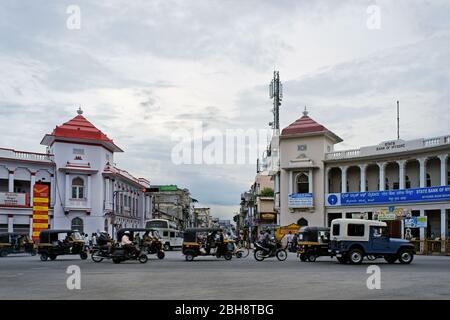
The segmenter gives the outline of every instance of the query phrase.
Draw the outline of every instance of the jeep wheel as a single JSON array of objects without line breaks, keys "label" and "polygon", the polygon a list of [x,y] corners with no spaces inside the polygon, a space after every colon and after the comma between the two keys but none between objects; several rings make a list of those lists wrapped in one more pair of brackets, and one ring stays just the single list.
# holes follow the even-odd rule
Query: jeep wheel
[{"label": "jeep wheel", "polygon": [[312,254],[308,254],[307,256],[307,260],[310,262],[314,262],[316,261],[316,257],[315,255],[311,253]]},{"label": "jeep wheel", "polygon": [[364,255],[363,257],[363,252],[359,249],[355,249],[357,248],[350,250],[349,255],[348,253],[349,261],[352,264],[361,264],[363,261]]},{"label": "jeep wheel", "polygon": [[390,264],[396,263],[394,262],[399,258],[395,255],[386,255],[388,256],[384,256],[385,261]]},{"label": "jeep wheel", "polygon": [[413,254],[410,250],[406,249],[401,249],[399,253],[399,262],[402,264],[410,264],[413,260]]}]

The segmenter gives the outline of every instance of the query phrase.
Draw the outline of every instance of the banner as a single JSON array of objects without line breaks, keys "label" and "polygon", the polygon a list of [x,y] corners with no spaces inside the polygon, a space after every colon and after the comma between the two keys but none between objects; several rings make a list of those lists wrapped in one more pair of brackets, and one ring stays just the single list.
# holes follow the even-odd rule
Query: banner
[{"label": "banner", "polygon": [[43,230],[48,229],[49,217],[48,219],[49,196],[49,189],[48,185],[39,184],[35,184],[33,190],[33,228],[32,237],[35,242],[39,237],[40,231]]},{"label": "banner", "polygon": [[417,217],[412,217],[409,219],[405,219],[405,228],[426,228],[427,226],[427,217],[425,216],[419,216]]},{"label": "banner", "polygon": [[362,205],[385,204],[408,203],[430,202],[441,201],[450,201],[450,186],[438,186],[435,187],[394,190],[366,192],[359,192],[339,193],[327,194],[325,198],[326,202],[326,206],[341,206]]}]

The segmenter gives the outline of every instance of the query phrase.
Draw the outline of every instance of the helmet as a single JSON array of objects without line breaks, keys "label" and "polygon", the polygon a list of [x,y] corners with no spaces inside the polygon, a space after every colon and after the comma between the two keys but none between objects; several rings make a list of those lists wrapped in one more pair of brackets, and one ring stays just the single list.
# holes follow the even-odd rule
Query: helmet
[{"label": "helmet", "polygon": [[130,231],[126,231],[123,233],[129,235],[130,233]]}]

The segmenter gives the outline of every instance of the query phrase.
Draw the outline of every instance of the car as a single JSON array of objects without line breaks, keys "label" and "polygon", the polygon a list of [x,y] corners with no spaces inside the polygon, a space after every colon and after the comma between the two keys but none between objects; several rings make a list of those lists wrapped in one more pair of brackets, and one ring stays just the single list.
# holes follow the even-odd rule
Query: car
[{"label": "car", "polygon": [[402,239],[389,237],[387,225],[385,222],[373,220],[353,219],[334,219],[331,224],[331,231],[330,254],[333,258],[335,255],[340,263],[361,264],[366,256],[370,260],[383,257],[389,263],[394,263],[398,260],[401,264],[410,264],[413,260],[415,252],[415,247],[410,241]]}]

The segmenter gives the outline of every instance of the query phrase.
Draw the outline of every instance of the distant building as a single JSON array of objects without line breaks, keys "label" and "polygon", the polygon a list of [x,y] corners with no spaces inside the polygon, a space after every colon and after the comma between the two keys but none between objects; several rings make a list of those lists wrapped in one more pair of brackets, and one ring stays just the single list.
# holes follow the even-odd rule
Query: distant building
[{"label": "distant building", "polygon": [[116,167],[114,163],[114,153],[123,151],[108,136],[98,129],[84,117],[80,108],[77,116],[56,128],[42,139],[41,144],[47,146],[47,153],[38,153],[19,151],[8,149],[0,149],[0,231],[28,232],[31,236],[33,224],[32,211],[33,197],[33,185],[38,184],[46,184],[49,188],[49,228],[78,230],[85,233],[91,233],[105,230],[113,234],[119,227],[140,227],[151,212],[151,200],[142,190],[150,185],[147,179],[136,178],[129,173]]},{"label": "distant building", "polygon": [[181,189],[174,185],[160,185],[158,186],[150,186],[149,190],[147,194],[151,195],[153,203],[153,209],[152,218],[165,219],[175,222],[180,229],[184,230],[192,225],[193,206],[192,204],[197,200],[190,198],[190,193],[188,189]]},{"label": "distant building", "polygon": [[208,228],[212,227],[212,218],[210,214],[210,208],[206,207],[196,207],[194,209],[195,223],[194,227],[201,227]]}]

